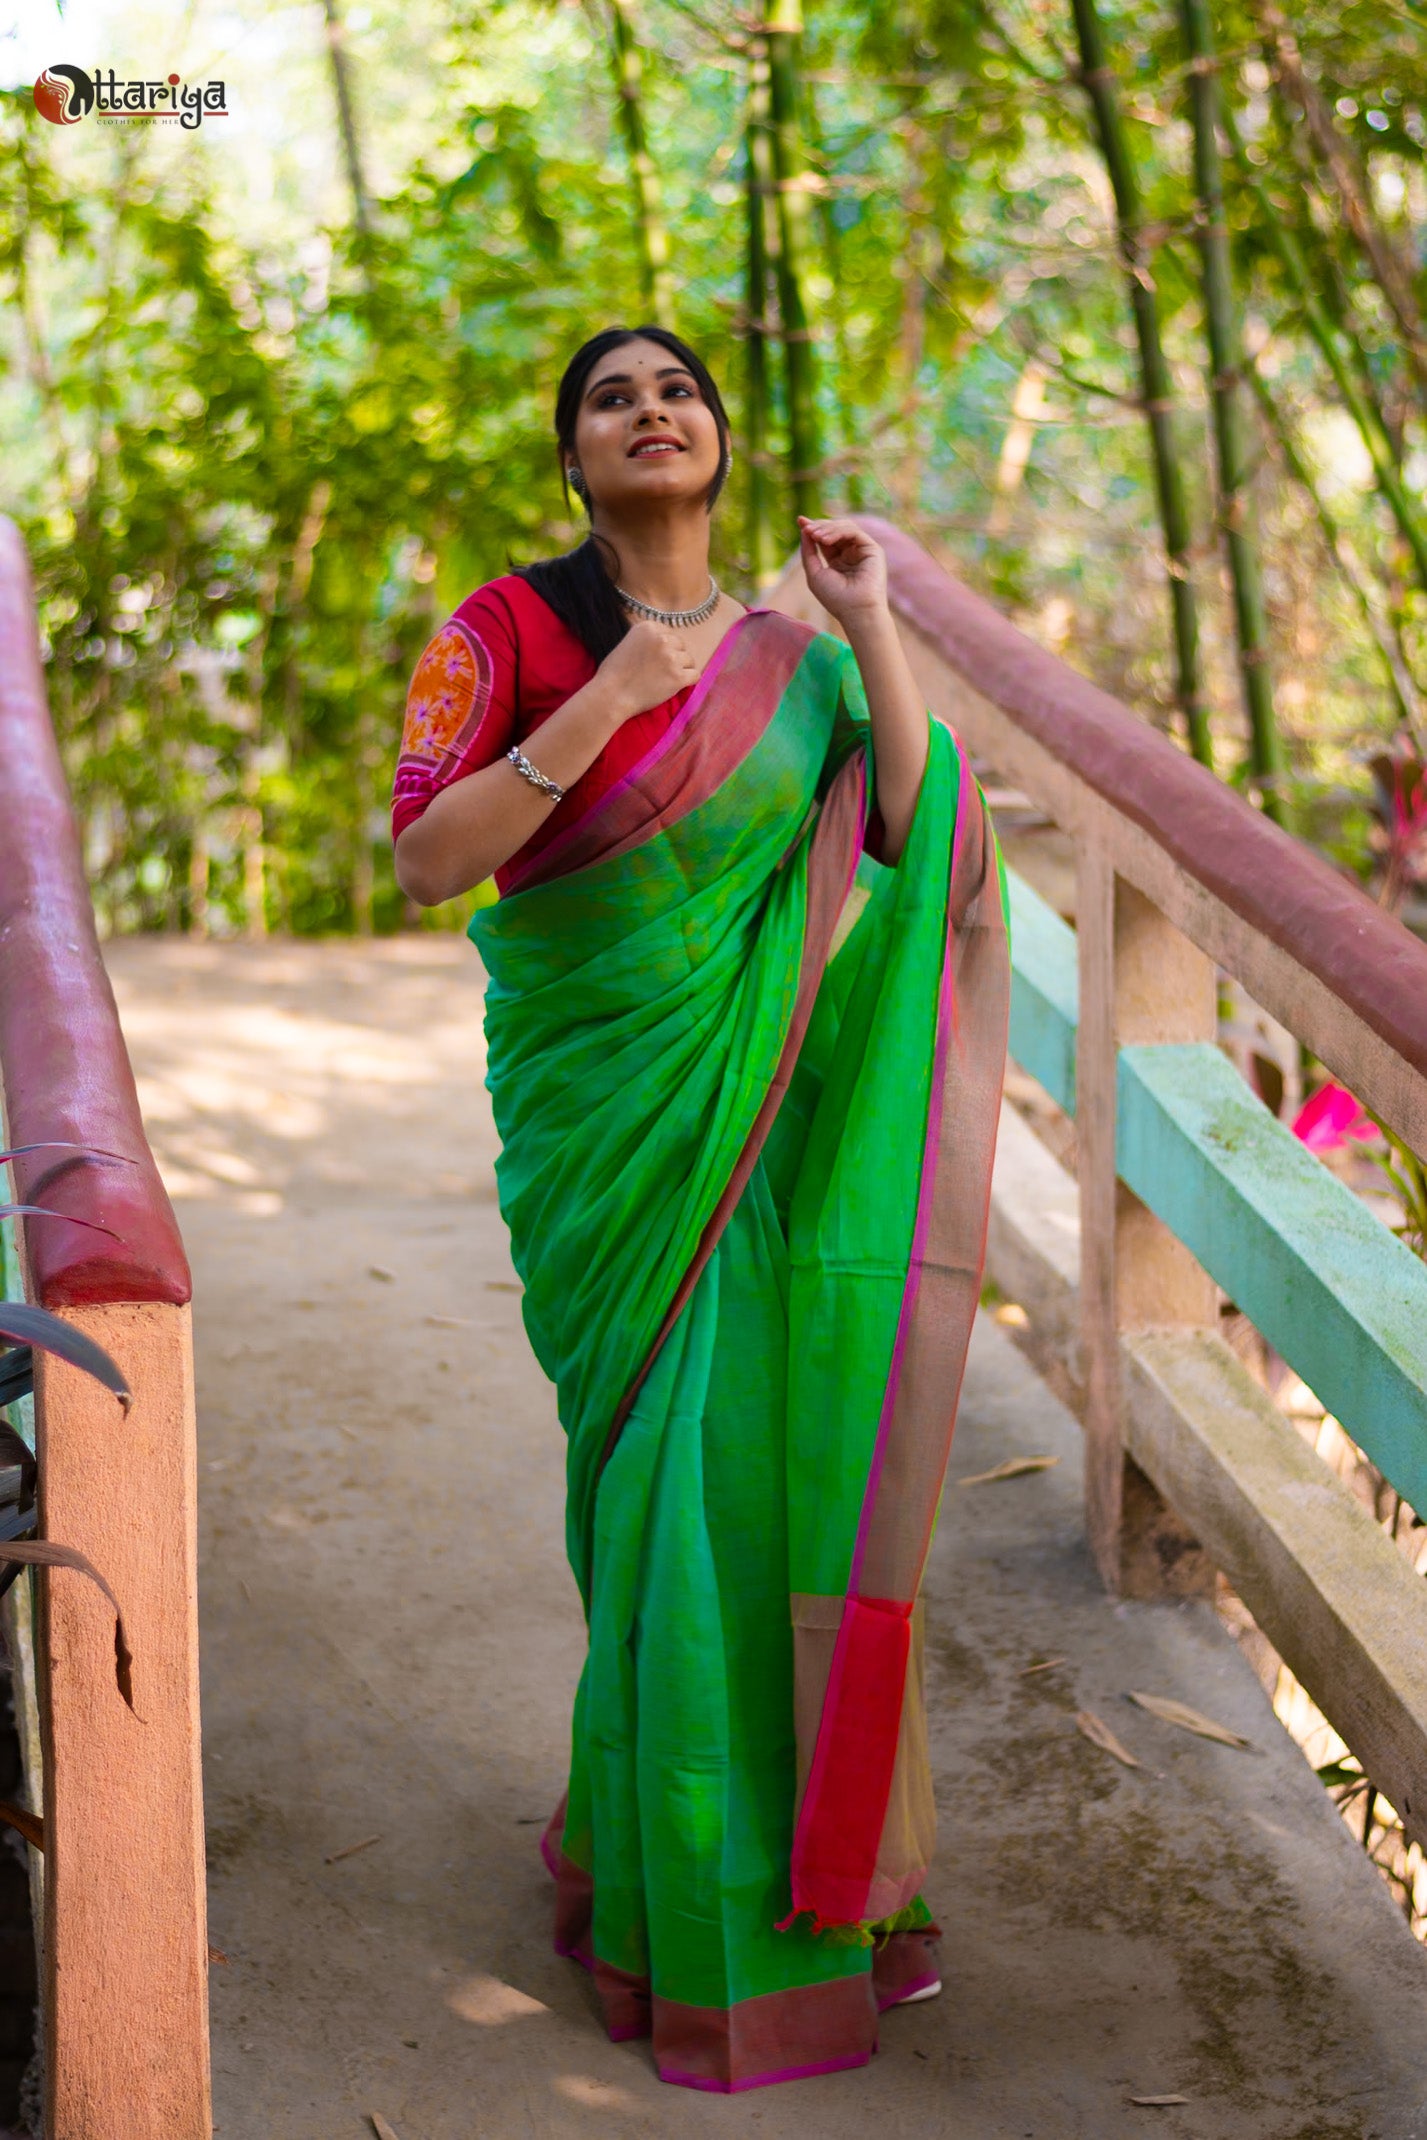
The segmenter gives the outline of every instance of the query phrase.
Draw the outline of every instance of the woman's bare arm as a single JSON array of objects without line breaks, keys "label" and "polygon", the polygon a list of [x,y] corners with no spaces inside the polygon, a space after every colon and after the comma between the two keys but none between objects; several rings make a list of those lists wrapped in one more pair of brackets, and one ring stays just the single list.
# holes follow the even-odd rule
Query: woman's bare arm
[{"label": "woman's bare arm", "polygon": [[865,688],[872,730],[876,772],[876,798],[884,829],[881,856],[888,865],[897,863],[910,831],[928,758],[929,728],[925,697],[913,679],[891,613],[884,608],[878,615],[849,619],[845,627]]},{"label": "woman's bare arm", "polygon": [[800,520],[802,560],[810,589],[818,601],[842,624],[858,664],[867,697],[875,753],[877,801],[884,829],[882,858],[891,865],[899,859],[908,837],[930,749],[926,701],[912,676],[887,602],[885,560],[879,545],[853,522]]},{"label": "woman's bare arm", "polygon": [[[440,789],[421,817],[401,831],[395,846],[396,877],[401,889],[421,906],[437,905],[485,881],[525,845],[556,804],[503,758]],[[560,786],[568,789],[590,766],[626,719],[673,696],[697,678],[697,663],[680,636],[647,622],[634,625],[588,683],[543,723],[528,740],[530,761]]]}]

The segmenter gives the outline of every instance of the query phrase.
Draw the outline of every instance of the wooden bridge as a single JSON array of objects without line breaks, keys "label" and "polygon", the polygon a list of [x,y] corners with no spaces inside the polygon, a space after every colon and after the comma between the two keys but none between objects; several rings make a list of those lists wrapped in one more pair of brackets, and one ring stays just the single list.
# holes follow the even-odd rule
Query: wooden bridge
[{"label": "wooden bridge", "polygon": [[[1074,924],[1014,878],[1013,1063],[1074,1121],[1078,1182],[1008,1106],[998,1155],[988,1272],[1012,1313],[977,1328],[952,1479],[1053,1457],[1002,1482],[951,1486],[927,1586],[931,1705],[943,1844],[932,1893],[947,1933],[945,1997],[887,2019],[875,2067],[727,2103],[661,2089],[642,2049],[603,2041],[582,1980],[550,1953],[536,1827],[559,1788],[582,1626],[560,1559],[562,1454],[551,1396],[528,1356],[492,1187],[476,960],[465,942],[424,934],[370,946],[120,941],[99,956],[44,701],[23,557],[11,530],[0,547],[0,1066],[11,1142],[67,1137],[121,1158],[21,1169],[24,1198],[115,1229],[29,1221],[9,1277],[100,1336],[130,1372],[132,1413],[60,1366],[41,1367],[35,1397],[45,1534],[83,1547],[118,1590],[131,1636],[137,1719],[115,1693],[111,1617],[70,1575],[48,1576],[33,1626],[17,1584],[6,1617],[34,1807],[43,1813],[42,1993],[49,2140],[324,2140],[388,2127],[404,2140],[512,2140],[527,2134],[862,2134],[873,2119],[927,2140],[1089,2140],[1162,2128],[1202,2140],[1420,2140],[1427,2135],[1427,1960],[1210,1603],[1226,1581],[1416,1839],[1427,1841],[1427,1597],[1421,1576],[1219,1334],[1227,1295],[1413,1508],[1427,1510],[1427,1269],[1265,1109],[1217,1041],[1220,984],[1230,978],[1418,1151],[1427,1151],[1427,947],[1115,702],[1026,640],[896,531],[880,526],[907,646],[935,713],[951,721],[997,788],[1026,797],[1074,843]],[[1134,1692],[1190,1705],[1248,1743],[1205,1740],[1123,1699]],[[201,1568],[209,1869],[204,1868],[196,1570]],[[185,1256],[161,1174],[175,1196],[197,1278],[197,1430]],[[812,616],[795,571],[773,600]],[[1103,1723],[1134,1767],[1084,1733]]]}]

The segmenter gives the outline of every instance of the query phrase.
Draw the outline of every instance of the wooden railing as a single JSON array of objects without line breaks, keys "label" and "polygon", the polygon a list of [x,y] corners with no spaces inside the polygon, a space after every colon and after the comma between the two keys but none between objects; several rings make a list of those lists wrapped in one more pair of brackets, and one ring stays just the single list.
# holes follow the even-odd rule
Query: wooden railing
[{"label": "wooden railing", "polygon": [[18,1165],[20,1200],[65,1214],[25,1223],[22,1263],[27,1294],[88,1331],[118,1360],[134,1395],[127,1418],[109,1394],[70,1368],[37,1355],[35,1402],[42,1534],[85,1551],[118,1593],[133,1652],[133,1713],[115,1688],[113,1616],[93,1588],[62,1570],[41,1576],[36,1659],[43,1758],[44,1906],[41,1973],[48,2140],[204,2140],[211,2133],[196,1601],[196,1460],[188,1269],[174,1217],[147,1145],[114,1002],[97,943],[73,819],[45,703],[27,561],[14,525],[0,521],[0,788],[6,820],[0,847],[0,1082],[10,1143],[69,1140],[108,1157],[39,1153]]},{"label": "wooden railing", "polygon": [[[893,526],[866,518],[888,555],[890,596],[908,655],[931,706],[973,753],[1072,835],[1077,863],[1075,930],[1013,877],[1011,1054],[1075,1120],[1079,1192],[1015,1114],[1003,1108],[987,1269],[1028,1312],[1035,1345],[1058,1360],[1085,1424],[1087,1535],[1108,1585],[1137,1596],[1204,1594],[1218,1566],[1416,1839],[1427,1843],[1427,1585],[1219,1337],[1218,1287],[1224,1288],[1412,1507],[1427,1516],[1427,1268],[1270,1114],[1216,1044],[1218,974],[1229,974],[1417,1152],[1427,1152],[1427,947],[1326,864],[1097,687],[1033,644]],[[770,598],[774,606],[824,624],[795,560]]]}]

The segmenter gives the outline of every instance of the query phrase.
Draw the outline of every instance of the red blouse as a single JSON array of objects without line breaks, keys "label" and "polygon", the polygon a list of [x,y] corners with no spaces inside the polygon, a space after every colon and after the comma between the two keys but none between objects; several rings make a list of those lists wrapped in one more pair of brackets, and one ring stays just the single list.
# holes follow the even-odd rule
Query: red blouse
[{"label": "red blouse", "polygon": [[[589,653],[526,581],[508,574],[487,584],[465,599],[423,652],[410,684],[392,802],[393,838],[421,816],[440,789],[504,756],[513,744],[521,744],[594,675],[597,666]],[[667,701],[626,721],[522,849],[495,873],[501,892],[529,861],[624,777],[668,728],[689,697],[690,685]]]}]

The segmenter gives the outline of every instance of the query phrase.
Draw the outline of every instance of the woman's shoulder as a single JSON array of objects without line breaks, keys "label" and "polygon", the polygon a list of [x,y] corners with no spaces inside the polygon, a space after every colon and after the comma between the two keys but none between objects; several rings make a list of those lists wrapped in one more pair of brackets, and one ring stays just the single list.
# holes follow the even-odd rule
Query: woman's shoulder
[{"label": "woman's shoulder", "polygon": [[523,671],[552,669],[562,675],[568,670],[588,667],[589,658],[580,642],[530,582],[522,574],[512,571],[494,578],[475,590],[456,608],[449,622],[494,642],[493,649],[515,663]]},{"label": "woman's shoulder", "polygon": [[460,623],[478,631],[485,625],[514,640],[525,630],[540,626],[542,614],[550,614],[532,586],[528,586],[516,571],[504,571],[495,578],[475,587],[451,612],[451,623]]}]

